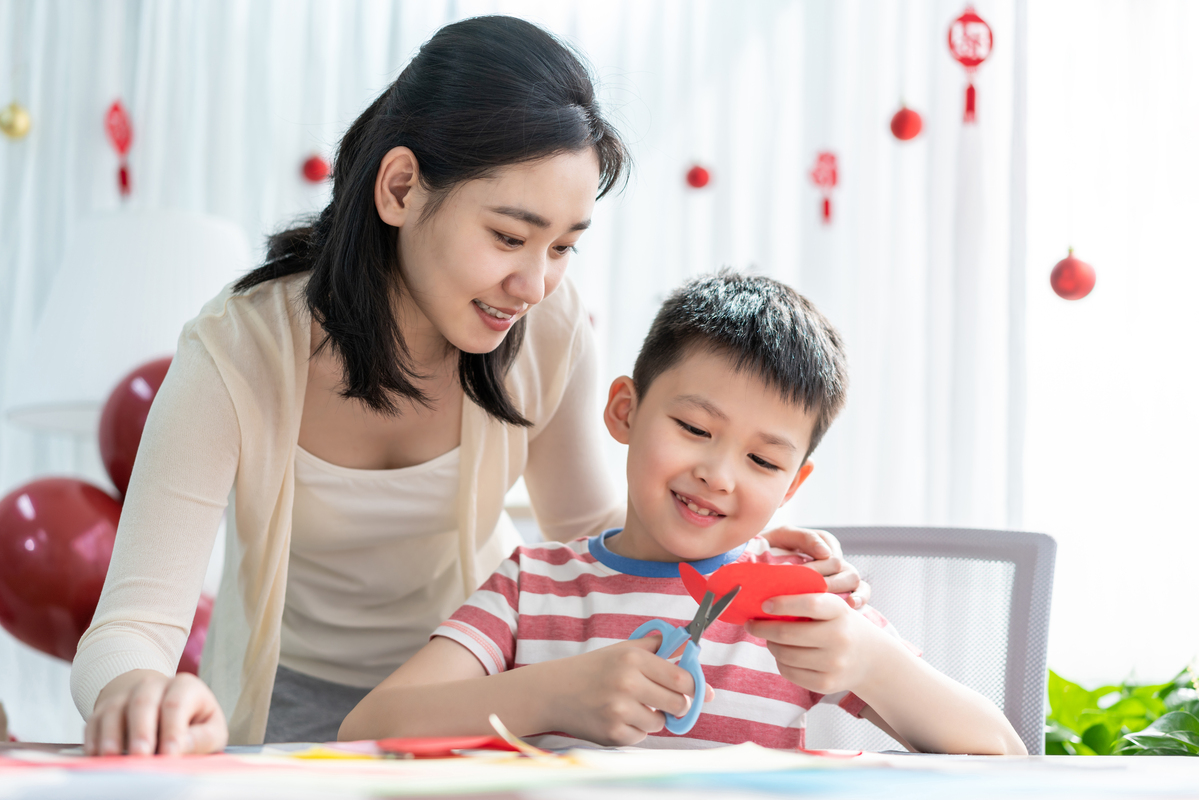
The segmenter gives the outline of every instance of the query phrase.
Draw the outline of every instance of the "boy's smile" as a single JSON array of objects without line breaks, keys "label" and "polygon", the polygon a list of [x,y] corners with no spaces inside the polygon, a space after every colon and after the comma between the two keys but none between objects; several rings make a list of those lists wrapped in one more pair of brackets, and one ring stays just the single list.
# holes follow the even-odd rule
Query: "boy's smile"
[{"label": "boy's smile", "polygon": [[810,412],[783,399],[779,392],[754,374],[735,370],[732,360],[723,353],[698,348],[656,378],[641,397],[637,397],[630,379],[622,376],[612,384],[604,418],[615,439],[629,445],[627,473],[629,493],[626,527],[605,543],[614,552],[630,558],[663,561],[692,561],[712,557],[741,545],[763,530],[777,508],[788,500],[812,468],[804,459],[816,418]]}]

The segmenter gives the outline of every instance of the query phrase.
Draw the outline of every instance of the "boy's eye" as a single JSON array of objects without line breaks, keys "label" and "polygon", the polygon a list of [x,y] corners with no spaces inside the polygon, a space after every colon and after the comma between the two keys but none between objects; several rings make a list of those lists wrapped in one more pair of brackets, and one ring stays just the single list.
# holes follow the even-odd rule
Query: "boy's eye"
[{"label": "boy's eye", "polygon": [[521,239],[504,234],[497,231],[492,231],[497,240],[509,247],[515,248],[523,245],[524,241]]},{"label": "boy's eye", "polygon": [[781,468],[769,462],[756,455],[750,454],[750,457],[755,463],[764,468],[773,471],[777,471]]},{"label": "boy's eye", "polygon": [[685,431],[690,434],[701,437],[708,437],[709,435],[707,432],[701,429],[690,425],[678,419],[673,420]]}]

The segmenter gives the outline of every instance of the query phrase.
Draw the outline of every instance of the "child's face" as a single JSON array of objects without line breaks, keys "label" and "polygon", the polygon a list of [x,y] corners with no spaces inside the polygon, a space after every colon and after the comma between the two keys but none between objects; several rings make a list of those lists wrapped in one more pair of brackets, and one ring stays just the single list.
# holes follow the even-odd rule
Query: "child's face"
[{"label": "child's face", "polygon": [[812,469],[804,460],[815,421],[813,414],[784,401],[777,391],[752,374],[734,371],[731,361],[723,354],[697,351],[655,379],[643,397],[636,397],[629,377],[618,378],[612,385],[604,418],[614,438],[629,445],[627,468],[629,500],[625,530],[610,542],[614,550],[624,556],[649,560],[692,561],[715,556],[742,544],[763,530],[777,508],[788,500]]}]

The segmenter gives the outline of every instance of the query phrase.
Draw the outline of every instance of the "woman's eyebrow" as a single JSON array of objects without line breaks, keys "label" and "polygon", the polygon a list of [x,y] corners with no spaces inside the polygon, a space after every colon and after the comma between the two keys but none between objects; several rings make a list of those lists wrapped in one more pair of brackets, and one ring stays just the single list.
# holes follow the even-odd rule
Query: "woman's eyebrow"
[{"label": "woman's eyebrow", "polygon": [[[516,219],[542,229],[547,229],[551,226],[551,222],[535,212],[517,207],[504,206],[500,207],[488,207],[489,211]],[[578,231],[585,230],[590,227],[592,220],[588,219],[571,226],[570,231]]]}]

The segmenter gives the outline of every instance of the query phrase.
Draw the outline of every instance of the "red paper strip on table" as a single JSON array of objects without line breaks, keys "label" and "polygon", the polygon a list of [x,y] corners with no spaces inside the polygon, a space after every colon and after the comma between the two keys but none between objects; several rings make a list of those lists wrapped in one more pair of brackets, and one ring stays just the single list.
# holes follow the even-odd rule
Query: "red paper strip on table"
[{"label": "red paper strip on table", "polygon": [[967,6],[965,12],[951,23],[948,33],[948,43],[949,49],[954,58],[965,67],[968,81],[965,100],[964,123],[974,123],[976,119],[976,95],[973,79],[974,72],[991,53],[993,45],[993,36],[989,25],[976,14],[972,6]]}]

